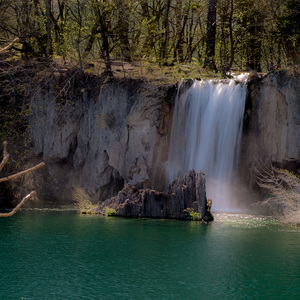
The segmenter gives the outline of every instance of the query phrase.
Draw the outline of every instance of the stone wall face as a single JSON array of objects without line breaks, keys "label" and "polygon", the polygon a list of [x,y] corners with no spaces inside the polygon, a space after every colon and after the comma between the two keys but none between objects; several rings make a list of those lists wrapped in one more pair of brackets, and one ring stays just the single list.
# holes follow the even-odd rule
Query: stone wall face
[{"label": "stone wall face", "polygon": [[165,175],[163,162],[167,160],[169,132],[171,121],[173,103],[176,87],[168,85],[154,86],[139,80],[126,80],[120,81],[116,81],[94,88],[99,89],[95,96],[91,96],[88,90],[82,90],[82,94],[75,99],[66,100],[62,102],[58,101],[57,93],[51,85],[45,90],[41,90],[32,96],[30,104],[31,114],[29,118],[29,123],[31,130],[31,136],[34,152],[46,162],[44,190],[48,185],[48,195],[53,197],[70,198],[70,189],[75,185],[82,187],[96,200],[104,199],[115,194],[126,183],[132,183],[147,181],[150,188],[162,189],[165,185]]},{"label": "stone wall face", "polygon": [[244,128],[242,144],[242,150],[240,163],[244,180],[253,184],[255,180],[255,169],[259,167],[262,163],[275,162],[284,167],[289,163],[293,164],[297,169],[297,165],[300,161],[300,79],[299,75],[288,76],[280,72],[269,74],[262,78],[256,78],[249,82],[248,87],[248,101],[245,114],[251,119],[248,127]]}]

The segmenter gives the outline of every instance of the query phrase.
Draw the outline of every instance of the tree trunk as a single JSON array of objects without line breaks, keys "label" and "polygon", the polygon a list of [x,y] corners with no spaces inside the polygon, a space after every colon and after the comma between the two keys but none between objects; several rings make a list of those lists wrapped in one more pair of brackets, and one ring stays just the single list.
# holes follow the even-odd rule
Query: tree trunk
[{"label": "tree trunk", "polygon": [[298,64],[300,63],[300,59],[299,54],[296,50],[294,45],[290,39],[288,37],[284,43],[288,58],[291,60],[292,64]]},{"label": "tree trunk", "polygon": [[250,26],[249,30],[250,36],[250,41],[249,50],[250,48],[249,67],[253,70],[255,70],[259,72],[261,71],[261,41],[259,35],[262,30],[262,26],[258,23],[260,23],[260,18],[258,13],[257,12],[250,20]]},{"label": "tree trunk", "polygon": [[233,9],[234,11],[233,4],[233,0],[230,0],[230,5],[231,9],[229,19],[229,26],[230,44],[230,59],[229,63],[227,67],[227,69],[229,72],[233,64],[234,58],[234,48],[233,31],[232,25],[233,15]]},{"label": "tree trunk", "polygon": [[168,0],[165,7],[164,13],[163,26],[164,32],[163,34],[161,47],[160,52],[161,53],[160,58],[161,62],[166,62],[167,58],[167,52],[169,36],[169,14],[171,2],[171,0]]},{"label": "tree trunk", "polygon": [[52,10],[51,13],[51,20],[53,24],[53,27],[55,35],[55,42],[57,45],[56,50],[56,54],[65,56],[66,55],[65,42],[65,33],[67,17],[69,9],[65,2],[65,0],[58,0],[57,4],[59,12],[57,17],[56,19]]},{"label": "tree trunk", "polygon": [[206,50],[206,57],[204,66],[209,68],[213,70],[216,70],[215,57],[215,50],[216,30],[216,12],[217,0],[207,0],[209,1],[208,5],[207,24],[207,29]]},{"label": "tree trunk", "polygon": [[118,19],[117,23],[118,27],[118,33],[120,41],[121,50],[124,61],[129,62],[131,62],[131,55],[129,39],[128,35],[129,33],[129,15],[130,11],[129,10],[129,6],[127,2],[123,0],[119,0],[117,1],[118,13]]},{"label": "tree trunk", "polygon": [[91,33],[86,46],[84,51],[83,56],[84,58],[89,54],[91,50],[93,45],[96,38],[96,34],[99,33],[99,27],[101,26],[99,20],[97,20],[93,26],[91,32]]},{"label": "tree trunk", "polygon": [[108,38],[109,34],[108,33],[108,29],[106,23],[106,14],[104,8],[101,13],[99,6],[98,8],[97,11],[97,16],[100,24],[101,34],[103,46],[104,55],[105,59],[105,72],[108,76],[109,77],[113,77],[111,66],[110,55],[109,42]]},{"label": "tree trunk", "polygon": [[177,61],[181,63],[184,61],[183,47],[184,39],[184,32],[188,17],[187,11],[183,17],[182,10],[182,0],[177,0],[176,5],[175,11],[176,17],[176,29],[177,41],[175,45],[174,50],[173,57],[174,61]]},{"label": "tree trunk", "polygon": [[46,58],[49,58],[52,53],[52,47],[51,30],[51,0],[46,0],[46,29],[47,35],[46,52]]}]

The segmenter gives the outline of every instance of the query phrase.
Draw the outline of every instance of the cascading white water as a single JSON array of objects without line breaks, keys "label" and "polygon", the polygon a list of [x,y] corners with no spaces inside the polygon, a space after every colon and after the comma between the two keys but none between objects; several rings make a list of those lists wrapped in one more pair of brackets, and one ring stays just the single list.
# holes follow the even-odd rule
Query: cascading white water
[{"label": "cascading white water", "polygon": [[[211,80],[199,81],[195,81],[187,91],[182,91],[182,84],[179,88],[175,104],[167,168],[167,177],[171,183],[176,177],[181,176],[190,169],[201,170],[205,173],[206,177],[207,197],[213,199],[213,210],[218,211],[232,211],[236,208],[230,186],[233,174],[236,169],[239,158],[242,128],[246,94],[246,74],[238,78],[227,81],[215,81]],[[239,83],[235,82],[239,79]]]}]

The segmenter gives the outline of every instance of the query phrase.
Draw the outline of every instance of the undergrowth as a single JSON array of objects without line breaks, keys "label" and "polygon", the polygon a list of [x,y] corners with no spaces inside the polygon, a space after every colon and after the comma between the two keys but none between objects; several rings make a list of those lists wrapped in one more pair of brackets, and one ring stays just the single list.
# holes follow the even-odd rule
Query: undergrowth
[{"label": "undergrowth", "polygon": [[93,203],[89,195],[81,188],[77,186],[75,186],[71,194],[73,200],[75,205],[81,213],[86,214],[94,214],[97,207],[97,205]]},{"label": "undergrowth", "polygon": [[260,206],[261,205],[269,208],[273,214],[279,215],[282,221],[286,223],[300,224],[300,177],[297,175],[284,169],[277,168],[270,164],[265,165],[259,170],[257,170],[257,182],[260,187],[264,190],[267,196],[265,200],[261,202]]}]

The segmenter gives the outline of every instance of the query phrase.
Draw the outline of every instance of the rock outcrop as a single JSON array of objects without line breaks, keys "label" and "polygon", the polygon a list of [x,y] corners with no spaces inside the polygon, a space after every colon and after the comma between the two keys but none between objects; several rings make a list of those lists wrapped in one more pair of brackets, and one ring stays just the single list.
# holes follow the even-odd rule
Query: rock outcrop
[{"label": "rock outcrop", "polygon": [[70,193],[73,185],[80,186],[96,201],[103,200],[114,195],[127,183],[148,182],[150,188],[163,189],[165,185],[165,175],[163,162],[167,160],[168,150],[168,139],[172,115],[173,102],[176,86],[164,84],[150,84],[142,80],[124,79],[111,82],[105,84],[98,79],[86,79],[85,88],[70,87],[66,90],[57,90],[54,83],[57,78],[35,92],[31,97],[29,122],[33,147],[34,152],[42,158],[46,163],[44,178],[46,182],[41,189],[44,197],[70,200]]},{"label": "rock outcrop", "polygon": [[105,215],[107,210],[114,210],[116,216],[132,217],[161,218],[188,219],[192,217],[192,215],[196,214],[197,218],[207,221],[213,220],[207,206],[206,192],[205,177],[204,173],[200,171],[196,174],[195,170],[190,170],[183,178],[179,178],[173,181],[169,186],[168,192],[160,192],[155,190],[144,188],[140,185],[126,184],[124,188],[119,192],[117,196],[111,198],[101,203],[98,208],[98,213]]},{"label": "rock outcrop", "polygon": [[261,78],[255,78],[249,82],[248,89],[248,96],[245,113],[246,118],[248,122],[244,128],[242,140],[241,166],[243,179],[251,185],[255,184],[255,170],[260,167],[262,163],[274,162],[278,164],[282,167],[290,166],[294,171],[300,168],[300,74],[287,75],[283,72],[277,72],[275,73],[270,73]]}]

